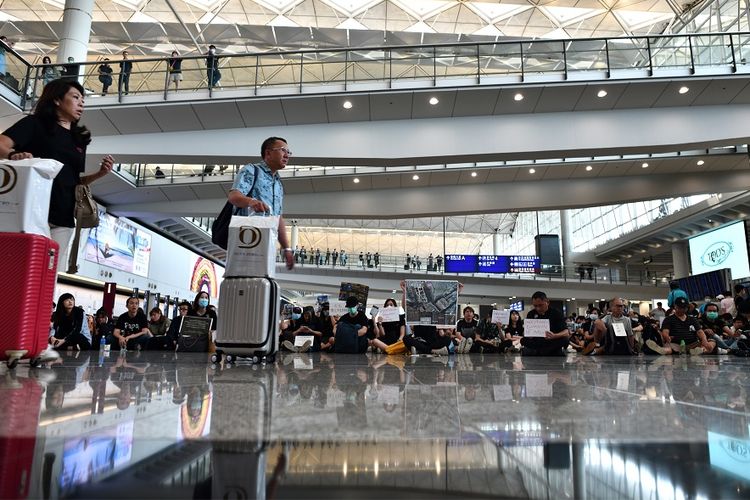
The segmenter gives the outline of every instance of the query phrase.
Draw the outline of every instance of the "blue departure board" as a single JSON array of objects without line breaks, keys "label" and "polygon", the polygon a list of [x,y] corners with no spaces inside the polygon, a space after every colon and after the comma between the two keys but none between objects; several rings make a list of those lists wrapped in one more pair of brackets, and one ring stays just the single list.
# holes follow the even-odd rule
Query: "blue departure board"
[{"label": "blue departure board", "polygon": [[478,256],[474,255],[458,255],[454,254],[445,256],[445,272],[456,273],[472,273],[477,272],[477,266]]},{"label": "blue departure board", "polygon": [[500,274],[519,273],[538,273],[540,270],[540,258],[536,256],[510,256],[488,255],[455,255],[446,255],[445,264],[445,271],[457,273],[473,273],[477,272],[482,273]]}]

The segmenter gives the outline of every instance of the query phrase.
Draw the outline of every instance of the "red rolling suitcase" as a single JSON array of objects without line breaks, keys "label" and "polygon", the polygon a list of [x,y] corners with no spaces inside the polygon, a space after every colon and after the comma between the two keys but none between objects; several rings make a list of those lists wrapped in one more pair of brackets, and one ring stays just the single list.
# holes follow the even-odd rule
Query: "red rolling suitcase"
[{"label": "red rolling suitcase", "polygon": [[13,369],[21,358],[32,359],[32,364],[36,364],[38,355],[46,348],[47,343],[56,277],[57,260],[59,246],[55,241],[40,235],[25,233],[0,233],[0,274],[10,286],[10,292],[6,298],[9,302],[5,310],[11,313],[3,322],[0,338],[0,360],[7,360],[8,366]]},{"label": "red rolling suitcase", "polygon": [[0,397],[3,402],[3,416],[0,420],[0,499],[27,499],[34,479],[32,472],[43,390],[37,382],[28,378],[16,377],[13,372],[7,372],[4,378],[0,378]]}]

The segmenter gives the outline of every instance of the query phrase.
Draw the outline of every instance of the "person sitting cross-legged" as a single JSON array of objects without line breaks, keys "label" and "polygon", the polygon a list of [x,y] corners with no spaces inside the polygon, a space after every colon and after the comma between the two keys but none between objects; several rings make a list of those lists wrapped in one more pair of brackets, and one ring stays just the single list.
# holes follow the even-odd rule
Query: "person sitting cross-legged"
[{"label": "person sitting cross-legged", "polygon": [[693,355],[712,353],[716,347],[716,341],[708,340],[698,320],[687,315],[688,300],[683,297],[677,297],[674,301],[674,314],[665,318],[661,327],[661,335],[664,347],[659,346],[654,340],[646,340],[647,346],[654,352],[664,355],[679,353],[681,348],[681,344],[684,340],[686,353]]}]

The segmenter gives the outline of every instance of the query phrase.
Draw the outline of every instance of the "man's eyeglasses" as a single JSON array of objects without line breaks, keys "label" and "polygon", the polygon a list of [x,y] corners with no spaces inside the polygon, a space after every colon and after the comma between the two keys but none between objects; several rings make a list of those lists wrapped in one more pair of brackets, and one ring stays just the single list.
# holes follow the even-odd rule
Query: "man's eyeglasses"
[{"label": "man's eyeglasses", "polygon": [[274,151],[280,150],[290,156],[293,154],[291,150],[285,147],[278,147],[276,148],[269,148],[269,150]]}]

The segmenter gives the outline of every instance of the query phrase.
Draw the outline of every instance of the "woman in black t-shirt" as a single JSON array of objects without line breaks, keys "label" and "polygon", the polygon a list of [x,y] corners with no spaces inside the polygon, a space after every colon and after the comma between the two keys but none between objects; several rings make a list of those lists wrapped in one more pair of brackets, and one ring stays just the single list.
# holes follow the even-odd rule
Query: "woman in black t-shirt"
[{"label": "woman in black t-shirt", "polygon": [[50,345],[57,350],[65,350],[69,348],[74,348],[78,350],[91,350],[91,334],[88,327],[87,319],[82,308],[75,305],[75,299],[73,295],[69,293],[64,293],[58,299],[56,309],[53,314],[49,340]]},{"label": "woman in black t-shirt", "polygon": [[[403,339],[405,332],[405,315],[400,313],[398,321],[383,322],[380,316],[373,318],[373,321],[376,339],[387,346],[393,344],[398,341]],[[395,299],[389,298],[384,303],[384,308],[392,307],[394,308],[398,307]],[[376,347],[383,349],[382,346],[376,345]],[[379,319],[382,321],[377,321]]]},{"label": "woman in black t-shirt", "polygon": [[192,310],[187,314],[190,316],[207,317],[212,319],[211,330],[212,334],[216,331],[218,318],[214,310],[209,307],[210,300],[208,292],[202,291],[196,295],[192,306]]},{"label": "woman in black t-shirt", "polygon": [[37,157],[57,160],[64,164],[52,183],[48,216],[52,239],[59,243],[58,267],[67,265],[67,253],[74,230],[75,189],[78,184],[89,184],[106,175],[112,170],[114,159],[109,155],[103,157],[98,171],[88,175],[82,175],[85,169],[86,148],[91,141],[91,135],[87,128],[78,125],[84,108],[84,88],[76,81],[57,79],[46,84],[32,115],[24,117],[0,135],[0,157],[15,160]]}]

